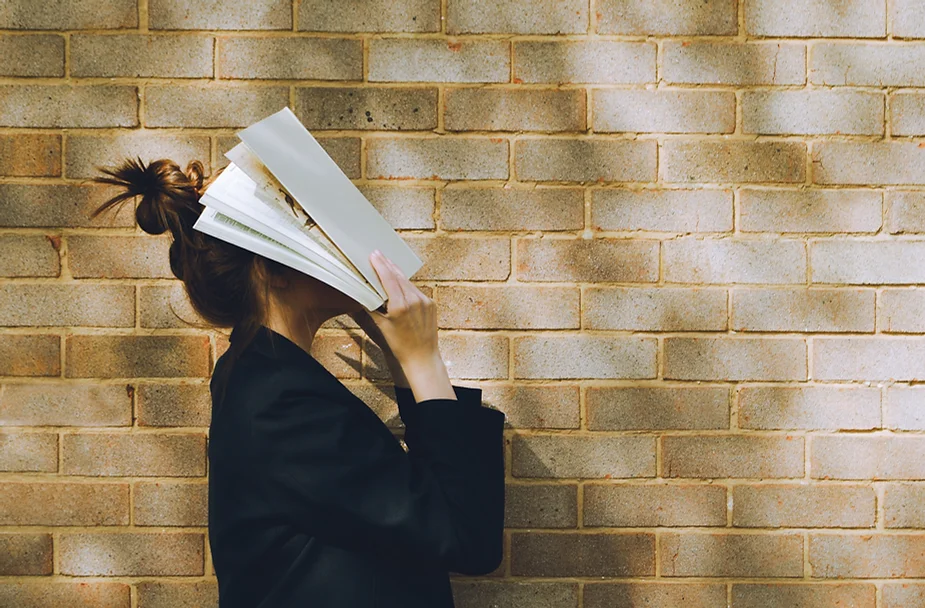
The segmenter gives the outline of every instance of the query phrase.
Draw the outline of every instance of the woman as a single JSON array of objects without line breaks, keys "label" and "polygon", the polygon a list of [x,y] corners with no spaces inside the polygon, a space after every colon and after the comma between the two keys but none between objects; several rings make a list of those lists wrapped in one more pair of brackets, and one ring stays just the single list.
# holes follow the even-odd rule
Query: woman
[{"label": "woman", "polygon": [[[433,301],[416,288],[392,262],[375,253],[369,258],[388,293],[387,312],[367,312],[360,304],[322,282],[191,228],[202,209],[199,198],[206,185],[201,162],[191,162],[185,172],[171,160],[146,163],[129,159],[96,180],[121,187],[121,191],[94,211],[93,216],[140,195],[135,219],[147,234],[173,233],[168,262],[174,274],[183,281],[194,309],[212,326],[232,328],[229,349],[218,359],[210,385],[213,407],[209,438],[209,537],[222,608],[310,607],[315,608],[448,608],[454,606],[448,572],[481,575],[495,571],[501,562],[504,500],[503,412],[481,405],[481,389],[451,385],[437,346],[436,312]],[[393,377],[407,452],[380,418],[309,354],[314,335],[326,319],[348,313],[382,349]]]}]

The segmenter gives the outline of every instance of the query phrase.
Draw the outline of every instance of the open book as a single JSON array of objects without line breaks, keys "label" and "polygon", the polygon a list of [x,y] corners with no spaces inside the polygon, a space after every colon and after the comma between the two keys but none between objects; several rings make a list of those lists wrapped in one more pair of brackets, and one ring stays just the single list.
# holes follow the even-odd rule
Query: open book
[{"label": "open book", "polygon": [[202,195],[201,202],[205,207],[193,228],[298,270],[339,290],[371,310],[381,307],[388,297],[368,256],[377,248],[398,266],[408,279],[424,264],[348,178],[289,109],[286,108],[237,133],[242,142],[224,154],[231,162]]}]

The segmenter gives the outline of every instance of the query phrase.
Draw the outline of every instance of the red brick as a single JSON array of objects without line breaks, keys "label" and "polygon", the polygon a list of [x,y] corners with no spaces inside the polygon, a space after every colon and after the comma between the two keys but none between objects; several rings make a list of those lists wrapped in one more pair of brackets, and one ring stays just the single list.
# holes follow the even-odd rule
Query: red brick
[{"label": "red brick", "polygon": [[872,487],[840,485],[808,485],[802,484],[746,485],[736,485],[733,489],[733,525],[737,527],[776,528],[871,528],[875,525],[876,513],[876,496]]},{"label": "red brick", "polygon": [[588,5],[581,0],[500,0],[487,4],[478,0],[457,0],[447,5],[447,32],[451,34],[495,33],[518,34],[570,34],[585,33],[588,29]]},{"label": "red brick", "polygon": [[656,374],[657,343],[653,338],[623,337],[584,334],[561,335],[514,336],[514,378],[654,378]]},{"label": "red brick", "polygon": [[62,473],[68,475],[97,476],[155,476],[196,477],[205,475],[206,448],[204,435],[200,433],[166,434],[136,433],[88,433],[64,434],[62,440]]},{"label": "red brick", "polygon": [[61,264],[59,254],[61,240],[59,236],[9,234],[0,236],[0,277],[56,277],[60,275]]},{"label": "red brick", "polygon": [[841,535],[831,534],[810,534],[809,539],[809,563],[813,578],[920,578],[925,576],[925,534],[871,534],[862,534]]},{"label": "red brick", "polygon": [[133,86],[111,85],[15,84],[11,85],[0,85],[0,127],[65,128],[133,127],[138,125],[138,89]]},{"label": "red brick", "polygon": [[823,479],[847,479],[870,480],[893,479],[897,480],[910,479],[925,479],[925,437],[919,436],[887,435],[870,436],[856,435],[813,436],[810,449],[812,477]]},{"label": "red brick", "polygon": [[94,385],[51,382],[45,383],[3,383],[0,387],[0,408],[3,412],[3,424],[22,426],[77,426],[84,427],[107,426],[130,426],[132,422],[132,410],[131,397],[125,385]]},{"label": "red brick", "polygon": [[205,580],[197,582],[176,582],[144,581],[137,583],[138,597],[138,608],[173,608],[179,606],[196,606],[209,607],[218,605],[218,591],[217,580]]},{"label": "red brick", "polygon": [[367,139],[367,177],[375,179],[413,179],[458,180],[507,179],[509,174],[508,163],[508,142],[502,139],[488,138],[456,138],[448,137],[432,138],[378,138]]},{"label": "red brick", "polygon": [[621,436],[617,437],[564,435],[524,435],[518,434],[513,436],[512,451],[512,473],[514,477],[555,478],[618,478],[655,477],[655,442],[653,437],[633,436]]},{"label": "red brick", "polygon": [[25,177],[60,176],[62,167],[61,156],[61,135],[54,135],[21,133],[13,135],[0,135],[0,175],[6,176]]},{"label": "red brick", "polygon": [[643,485],[638,484],[602,485],[589,483],[584,485],[584,507],[583,526],[588,527],[660,527],[683,526],[726,526],[726,488],[718,485],[679,485],[675,484]]},{"label": "red brick", "polygon": [[204,538],[202,533],[137,533],[133,532],[117,533],[102,532],[98,533],[64,533],[60,535],[59,548],[60,570],[62,574],[76,576],[202,576],[204,572]]},{"label": "red brick", "polygon": [[580,132],[586,129],[586,103],[584,90],[494,89],[481,88],[452,88],[447,90],[445,96],[445,128],[449,131],[537,131],[551,132],[574,131]]},{"label": "red brick", "polygon": [[57,483],[2,482],[0,486],[0,525],[19,526],[124,526],[129,524],[129,484],[97,483]]},{"label": "red brick", "polygon": [[129,608],[131,604],[131,585],[123,583],[91,582],[51,582],[39,581],[11,582],[0,583],[0,605],[22,608],[43,608],[49,606],[67,606],[71,608]]},{"label": "red brick", "polygon": [[98,327],[133,327],[135,323],[135,296],[134,287],[130,285],[111,285],[47,284],[10,284],[0,285],[0,325],[12,327],[17,326],[75,326]]},{"label": "red brick", "polygon": [[204,0],[193,6],[182,0],[149,0],[149,19],[151,29],[193,29],[216,30],[288,30],[292,28],[292,10],[288,0],[255,0],[244,3],[233,2],[229,0]]},{"label": "red brick", "polygon": [[206,483],[197,483],[164,481],[136,483],[134,487],[134,506],[133,523],[137,526],[200,526],[204,527],[208,525],[208,487]]},{"label": "red brick", "polygon": [[662,581],[658,582],[609,583],[601,582],[588,582],[584,584],[583,608],[612,608],[616,606],[638,606],[666,608],[681,606],[688,608],[722,608],[726,606],[726,585],[717,583],[680,583]]},{"label": "red brick", "polygon": [[887,389],[884,399],[883,427],[896,430],[925,430],[925,407],[923,407],[923,396],[925,396],[925,387],[917,386],[909,387],[891,387]]},{"label": "red brick", "polygon": [[514,532],[511,536],[511,575],[516,576],[555,577],[571,577],[575,576],[600,577],[651,576],[655,574],[655,537],[651,534],[520,533]]},{"label": "red brick", "polygon": [[755,381],[807,380],[806,342],[802,339],[788,338],[693,338],[669,337],[664,340],[664,378],[678,380]]},{"label": "red brick", "polygon": [[505,412],[508,425],[512,428],[558,428],[577,429],[579,425],[579,386],[556,383],[552,385],[539,385],[489,386],[482,383],[483,395],[483,402],[491,404]]},{"label": "red brick", "polygon": [[441,25],[441,12],[439,3],[429,0],[351,0],[333,3],[323,0],[301,0],[298,5],[298,30],[357,33],[355,32],[439,32]]},{"label": "red brick", "polygon": [[207,377],[210,372],[210,344],[207,336],[130,335],[120,336],[92,335],[72,335],[67,338],[66,353],[66,376],[71,378],[90,377],[106,378],[163,377]]},{"label": "red brick", "polygon": [[211,419],[211,397],[208,384],[170,384],[140,383],[135,386],[137,425],[142,426],[170,427],[179,426],[208,427]]},{"label": "red brick", "polygon": [[532,139],[518,139],[515,148],[514,164],[517,178],[523,181],[615,182],[652,182],[656,180],[656,141],[600,139],[568,139],[558,138]]},{"label": "red brick", "polygon": [[656,72],[656,45],[649,42],[630,42],[596,39],[583,40],[528,40],[514,42],[514,83],[577,83],[632,84],[654,83]]},{"label": "red brick", "polygon": [[812,386],[808,387],[744,387],[739,390],[738,423],[739,428],[768,430],[785,429],[820,430],[875,430],[881,427],[880,392],[877,388]]},{"label": "red brick", "polygon": [[662,474],[667,477],[702,478],[771,478],[802,477],[804,472],[804,438],[792,436],[752,436],[728,434],[704,436],[666,436],[662,438]]},{"label": "red brick", "polygon": [[521,281],[612,282],[641,283],[654,283],[658,278],[658,242],[653,240],[550,238],[517,238],[516,243],[517,279]]},{"label": "red brick", "polygon": [[584,195],[580,188],[538,187],[528,189],[512,188],[457,188],[449,187],[441,190],[440,223],[445,230],[508,230],[512,231],[531,230],[556,231],[579,230],[584,227]]},{"label": "red brick", "polygon": [[35,575],[52,575],[53,560],[52,549],[52,534],[28,533],[0,533],[0,576]]},{"label": "red brick", "polygon": [[651,331],[721,331],[727,329],[727,295],[725,290],[719,289],[656,287],[625,288],[621,287],[589,287],[584,292],[582,304],[585,329],[601,329]]},{"label": "red brick", "polygon": [[853,608],[874,608],[876,604],[876,589],[873,585],[855,584],[821,584],[790,583],[786,584],[733,584],[732,589],[732,605],[736,608],[815,608],[849,606]]},{"label": "red brick", "polygon": [[61,375],[60,354],[60,338],[56,335],[0,334],[0,376],[34,376],[38,377],[57,376]]},{"label": "red brick", "polygon": [[571,287],[531,286],[446,286],[437,288],[438,324],[440,328],[489,329],[578,329],[580,325],[579,289]]},{"label": "red brick", "polygon": [[587,422],[588,430],[648,430],[671,429],[729,429],[729,390],[724,387],[599,387],[590,386],[586,394]]},{"label": "red brick", "polygon": [[56,472],[58,467],[58,439],[56,433],[24,432],[0,432],[0,471],[9,472]]},{"label": "red brick", "polygon": [[137,0],[82,0],[78,3],[67,2],[63,0],[49,0],[39,3],[35,3],[28,0],[7,0],[0,7],[0,28],[7,29],[69,30],[80,29],[104,29],[133,28],[138,26]]},{"label": "red brick", "polygon": [[451,576],[452,589],[455,601],[458,606],[511,606],[560,607],[578,607],[579,583],[541,582],[518,582],[514,580],[497,581],[485,580],[468,580],[464,578]]},{"label": "red brick", "polygon": [[409,235],[405,241],[425,263],[414,276],[414,281],[436,280],[440,281],[461,280],[477,280],[481,281],[504,280],[510,276],[510,242],[508,237],[469,238],[462,236],[443,235],[434,237]]},{"label": "red brick", "polygon": [[731,133],[735,130],[736,100],[733,92],[599,89],[593,91],[593,106],[594,128],[596,132],[681,133]]},{"label": "red brick", "polygon": [[885,486],[883,502],[884,518],[884,525],[888,528],[925,528],[925,486],[909,483],[892,483]]},{"label": "red brick", "polygon": [[659,548],[662,575],[671,577],[678,576],[737,577],[758,578],[771,577],[776,578],[803,577],[803,539],[801,534],[750,534],[686,532],[682,533],[667,532],[661,536]]},{"label": "red brick", "polygon": [[806,178],[806,145],[801,142],[759,141],[688,141],[671,139],[663,142],[660,152],[660,173],[665,182],[692,183],[727,183],[731,182],[752,183],[772,182],[787,183],[803,183]]},{"label": "red brick", "polygon": [[69,267],[74,278],[176,278],[169,267],[169,248],[172,242],[168,236],[101,236],[82,234],[76,234],[67,236]]},{"label": "red brick", "polygon": [[505,528],[577,528],[577,485],[571,484],[565,485],[507,484],[505,491]]},{"label": "red brick", "polygon": [[732,190],[637,190],[604,188],[592,190],[591,220],[593,229],[613,231],[651,231],[681,233],[731,232],[733,225],[733,203]]}]

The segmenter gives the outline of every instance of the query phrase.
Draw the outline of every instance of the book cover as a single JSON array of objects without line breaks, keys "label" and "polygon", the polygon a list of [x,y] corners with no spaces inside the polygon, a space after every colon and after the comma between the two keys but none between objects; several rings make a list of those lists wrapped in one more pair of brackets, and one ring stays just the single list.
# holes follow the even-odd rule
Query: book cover
[{"label": "book cover", "polygon": [[370,310],[377,309],[388,298],[368,257],[377,248],[396,264],[409,279],[424,263],[343,172],[290,110],[284,109],[237,133],[242,142],[224,154],[231,162],[202,195],[201,202],[205,207],[194,228],[312,276],[347,294]]}]

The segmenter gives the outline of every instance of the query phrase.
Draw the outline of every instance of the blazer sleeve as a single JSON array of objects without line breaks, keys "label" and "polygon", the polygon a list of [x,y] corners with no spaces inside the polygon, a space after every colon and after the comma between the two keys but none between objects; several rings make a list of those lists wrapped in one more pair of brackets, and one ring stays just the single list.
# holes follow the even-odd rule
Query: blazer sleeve
[{"label": "blazer sleeve", "polygon": [[504,459],[503,436],[504,413],[481,405],[481,388],[454,387],[459,400],[437,398],[415,403],[410,393],[399,397],[408,453],[404,451],[390,430],[359,399],[352,403],[319,391],[301,388],[281,390],[268,406],[259,408],[252,421],[252,462],[266,486],[267,497],[301,528],[322,542],[355,551],[370,551],[392,559],[398,557],[463,574],[478,575],[492,572],[501,564],[504,514]]}]

